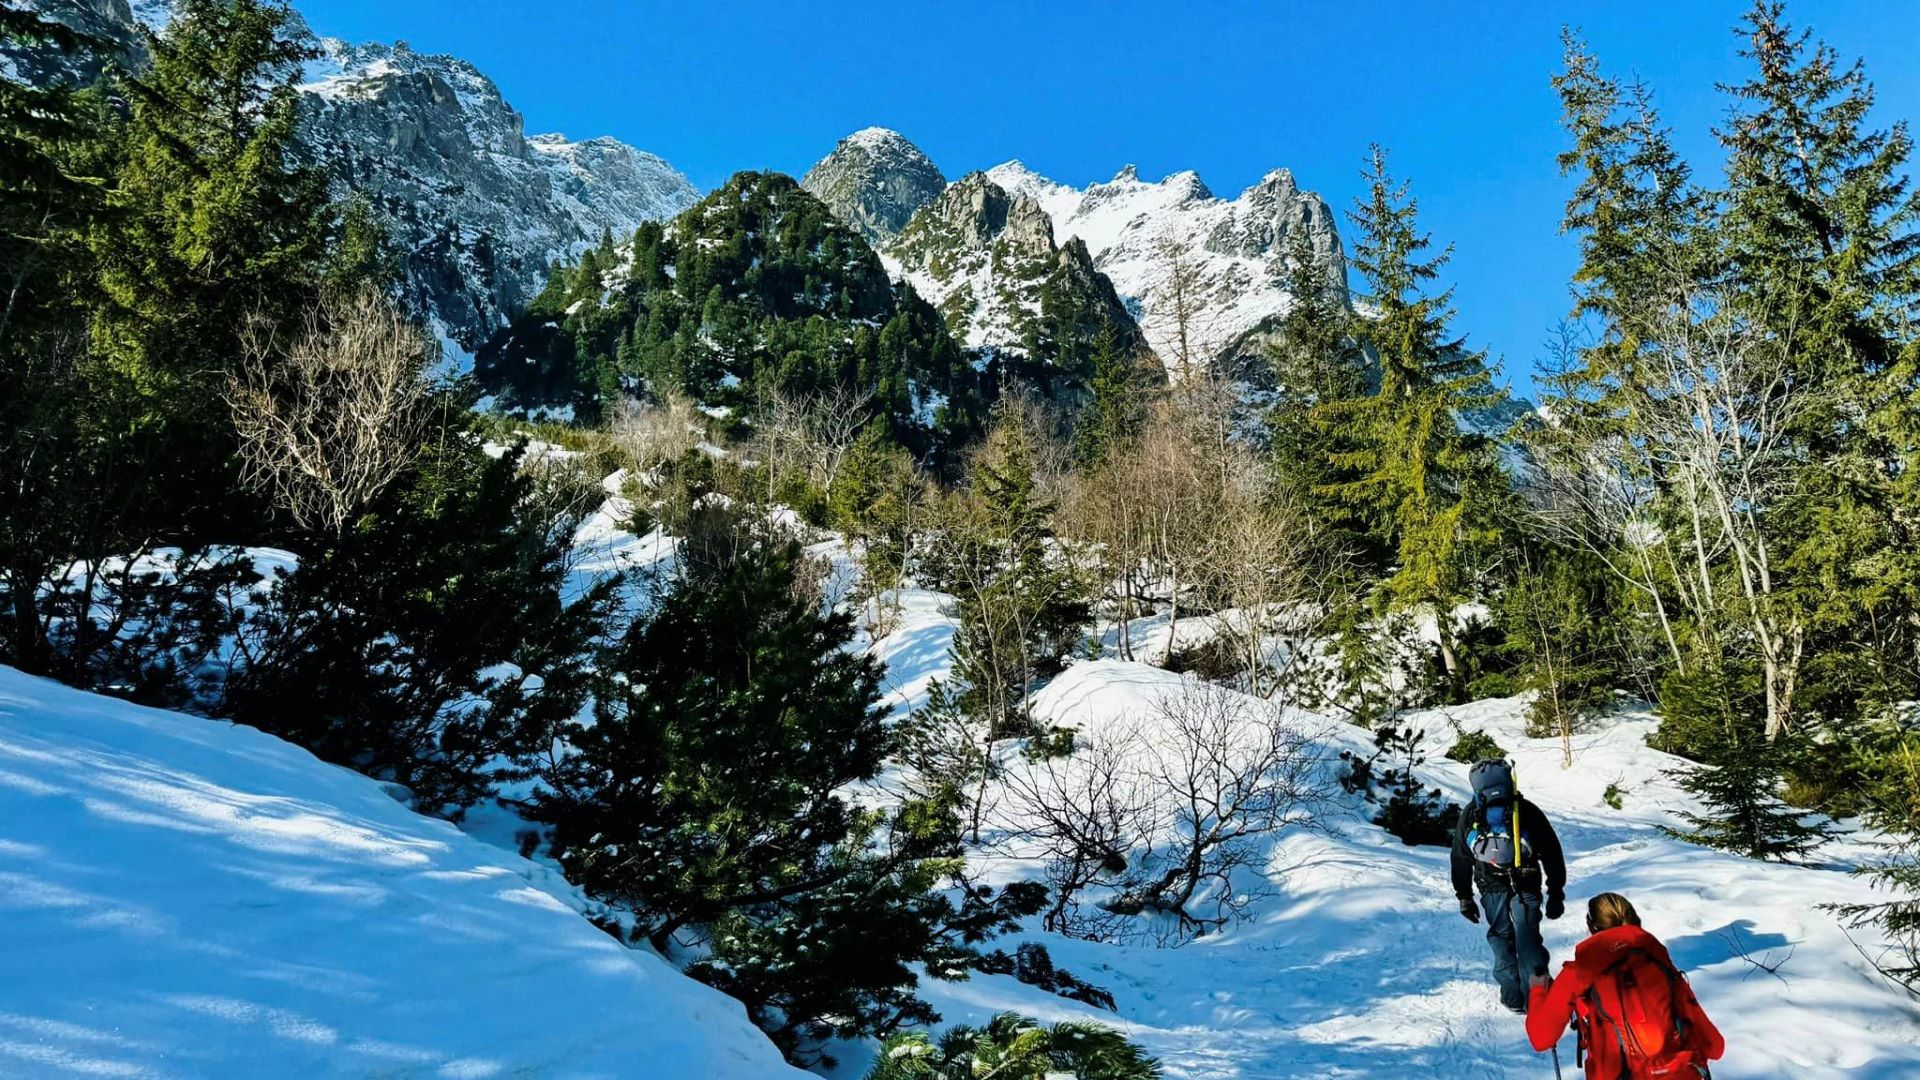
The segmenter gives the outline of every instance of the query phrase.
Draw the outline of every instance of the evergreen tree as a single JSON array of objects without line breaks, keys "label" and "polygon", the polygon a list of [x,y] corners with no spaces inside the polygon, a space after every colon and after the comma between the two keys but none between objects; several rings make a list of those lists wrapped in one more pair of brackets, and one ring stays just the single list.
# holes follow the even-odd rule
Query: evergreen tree
[{"label": "evergreen tree", "polygon": [[1010,1080],[1040,1080],[1064,1073],[1082,1080],[1157,1080],[1162,1074],[1159,1064],[1115,1030],[1091,1024],[1068,1022],[1043,1027],[1033,1020],[1009,1012],[996,1015],[984,1028],[954,1027],[935,1040],[923,1033],[911,1033],[888,1040],[867,1080],[976,1080],[985,1076]]},{"label": "evergreen tree", "polygon": [[1431,240],[1418,229],[1417,205],[1386,171],[1385,152],[1376,146],[1365,176],[1369,190],[1352,217],[1359,230],[1353,258],[1368,282],[1378,314],[1363,326],[1363,339],[1379,362],[1378,386],[1370,396],[1329,403],[1317,412],[1322,429],[1346,431],[1354,445],[1332,454],[1332,465],[1344,475],[1322,487],[1324,493],[1365,516],[1375,535],[1394,550],[1396,565],[1378,589],[1378,601],[1387,609],[1425,608],[1436,615],[1442,661],[1456,700],[1465,692],[1464,671],[1455,647],[1452,611],[1473,594],[1478,551],[1497,535],[1490,510],[1505,487],[1489,439],[1461,427],[1462,414],[1498,401],[1481,353],[1470,352],[1449,332],[1451,291],[1426,292],[1448,255],[1425,258]]},{"label": "evergreen tree", "polygon": [[1682,839],[1760,859],[1797,860],[1833,835],[1827,825],[1805,823],[1806,811],[1783,805],[1777,793],[1784,763],[1784,748],[1755,731],[1747,720],[1755,713],[1758,696],[1757,678],[1750,672],[1708,664],[1683,675],[1670,675],[1662,691],[1663,733],[1669,725],[1695,731],[1689,742],[1713,747],[1708,763],[1686,769],[1678,775],[1682,787],[1706,803],[1709,813],[1683,815],[1690,828],[1666,831]]},{"label": "evergreen tree", "polygon": [[606,616],[612,581],[567,601],[560,596],[577,512],[540,490],[536,476],[522,469],[523,450],[492,458],[457,426],[434,446],[419,466],[357,515],[341,537],[301,536],[299,564],[269,589],[257,617],[240,631],[247,662],[229,684],[220,713],[298,743],[323,758],[408,787],[418,810],[455,816],[516,775],[516,764],[549,750],[556,730],[582,707],[590,647]]},{"label": "evergreen tree", "polygon": [[1386,552],[1368,546],[1367,522],[1324,492],[1340,478],[1330,465],[1337,454],[1354,450],[1342,425],[1326,425],[1315,418],[1366,396],[1373,388],[1373,376],[1358,337],[1359,326],[1345,292],[1317,259],[1304,231],[1293,232],[1286,257],[1285,289],[1292,300],[1265,354],[1275,389],[1265,417],[1271,453],[1281,483],[1310,510],[1309,520],[1326,531],[1328,545],[1352,554],[1359,565],[1377,573],[1387,564]]},{"label": "evergreen tree", "polygon": [[795,588],[800,552],[791,546],[744,542],[732,557],[682,580],[607,652],[595,683],[594,722],[569,733],[577,752],[561,764],[535,814],[553,824],[555,851],[572,880],[608,903],[637,914],[639,931],[662,949],[683,926],[712,924],[735,909],[805,893],[846,876],[833,860],[840,845],[861,831],[861,813],[840,794],[845,785],[874,777],[887,751],[874,662],[844,649],[853,632],[847,616],[821,613],[819,601]]},{"label": "evergreen tree", "polygon": [[116,213],[92,236],[107,302],[97,320],[95,341],[115,380],[101,393],[128,455],[149,463],[162,490],[144,492],[152,528],[210,527],[233,515],[230,427],[222,422],[224,380],[236,362],[246,328],[287,326],[313,297],[325,270],[332,217],[321,173],[292,164],[301,66],[315,55],[289,8],[269,0],[180,0],[163,34],[151,43],[152,65],[127,85],[132,115],[118,136],[126,155],[110,198]]},{"label": "evergreen tree", "polygon": [[994,428],[973,464],[971,493],[960,505],[960,515],[937,555],[936,576],[960,598],[960,622],[954,645],[956,678],[965,685],[963,700],[970,712],[988,724],[991,739],[1032,733],[1026,698],[1038,678],[1056,672],[1092,616],[1089,584],[1057,542],[1053,525],[1055,505],[1037,486],[1030,438],[1017,407],[1002,405]]},{"label": "evergreen tree", "polygon": [[[1814,405],[1794,417],[1794,439],[1803,466],[1768,524],[1782,553],[1780,599],[1818,652],[1856,650],[1862,665],[1812,665],[1795,688],[1797,694],[1813,695],[1838,716],[1908,697],[1920,686],[1908,661],[1915,645],[1910,622],[1895,614],[1920,588],[1920,560],[1914,557],[1912,466],[1920,462],[1920,424],[1914,418],[1916,382],[1911,314],[1920,302],[1920,199],[1905,173],[1913,146],[1905,123],[1874,131],[1867,122],[1876,96],[1859,63],[1843,63],[1832,48],[1787,25],[1778,0],[1757,0],[1745,18],[1743,54],[1755,69],[1747,81],[1726,87],[1736,106],[1720,137],[1728,152],[1725,230],[1740,314],[1765,330]],[[1843,682],[1829,689],[1821,680],[1836,676]]]},{"label": "evergreen tree", "polygon": [[[82,432],[87,401],[85,332],[94,276],[85,237],[104,213],[103,120],[97,99],[60,86],[38,87],[17,80],[10,69],[0,71],[0,372],[0,562],[0,660],[33,672],[51,672],[48,611],[40,591],[54,567],[71,557],[99,516],[96,460]],[[96,44],[30,10],[0,4],[0,47],[53,49],[71,53],[93,53]]]},{"label": "evergreen tree", "polygon": [[1092,372],[1088,387],[1091,398],[1075,420],[1073,453],[1084,466],[1097,466],[1110,453],[1126,444],[1138,431],[1144,421],[1149,382],[1137,351],[1126,346],[1117,326],[1109,321],[1104,323],[1092,343],[1090,367]]}]

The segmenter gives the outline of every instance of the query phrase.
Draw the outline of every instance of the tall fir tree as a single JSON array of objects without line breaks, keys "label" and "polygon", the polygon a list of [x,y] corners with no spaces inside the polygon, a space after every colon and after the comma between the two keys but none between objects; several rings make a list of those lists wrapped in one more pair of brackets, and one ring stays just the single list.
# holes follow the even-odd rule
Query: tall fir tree
[{"label": "tall fir tree", "polygon": [[109,401],[130,454],[166,479],[166,491],[149,492],[150,526],[163,532],[215,526],[238,511],[231,504],[231,439],[222,415],[224,380],[238,359],[247,327],[284,327],[311,300],[325,272],[333,219],[322,174],[294,163],[301,65],[316,55],[291,9],[271,0],[180,0],[165,30],[151,42],[152,65],[125,85],[132,113],[119,137],[125,153],[110,200],[116,213],[93,236],[106,303],[96,323],[96,350],[115,377]]},{"label": "tall fir tree", "polygon": [[1455,699],[1466,693],[1464,667],[1457,652],[1451,613],[1475,593],[1477,565],[1498,533],[1493,510],[1506,487],[1490,438],[1461,426],[1465,415],[1499,400],[1483,357],[1451,333],[1451,290],[1428,292],[1448,257],[1446,250],[1429,258],[1430,238],[1418,228],[1417,204],[1387,170],[1385,151],[1375,146],[1364,176],[1369,189],[1351,217],[1358,228],[1353,260],[1367,281],[1376,313],[1363,326],[1363,339],[1379,366],[1378,383],[1372,395],[1328,404],[1317,413],[1323,429],[1344,431],[1353,444],[1331,455],[1331,463],[1342,475],[1322,486],[1322,492],[1364,516],[1375,536],[1393,550],[1395,564],[1376,592],[1379,605],[1387,610],[1426,609],[1435,614],[1442,664]]}]

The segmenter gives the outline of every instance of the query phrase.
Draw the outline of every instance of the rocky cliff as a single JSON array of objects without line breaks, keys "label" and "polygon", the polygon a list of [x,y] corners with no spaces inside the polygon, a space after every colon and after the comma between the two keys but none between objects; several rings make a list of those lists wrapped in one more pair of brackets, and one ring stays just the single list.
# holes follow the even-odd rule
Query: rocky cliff
[{"label": "rocky cliff", "polygon": [[[513,317],[544,284],[550,262],[570,258],[610,233],[621,238],[643,221],[668,218],[696,203],[700,193],[665,161],[607,137],[575,142],[558,135],[525,136],[522,119],[485,74],[455,57],[417,53],[402,43],[357,45],[325,38],[304,79],[299,155],[326,168],[338,196],[364,198],[384,222],[405,269],[404,299],[457,350],[471,352]],[[166,0],[29,0],[29,6],[112,43],[121,64],[136,71],[145,63],[148,30],[162,28],[172,13]],[[99,75],[101,64],[66,57],[20,54],[0,58],[29,79],[88,81]]]},{"label": "rocky cliff", "polygon": [[906,226],[914,212],[938,196],[947,185],[943,174],[925,154],[898,133],[882,128],[868,128],[843,138],[829,155],[813,166],[802,179],[802,186],[876,246],[887,243]]}]

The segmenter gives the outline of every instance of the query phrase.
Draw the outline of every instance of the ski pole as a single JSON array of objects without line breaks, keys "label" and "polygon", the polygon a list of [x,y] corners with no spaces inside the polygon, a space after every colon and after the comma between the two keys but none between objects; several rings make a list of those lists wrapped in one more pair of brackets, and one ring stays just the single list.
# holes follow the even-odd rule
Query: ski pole
[{"label": "ski pole", "polygon": [[1558,1055],[1557,1044],[1550,1048],[1554,1065],[1556,1080],[1563,1080],[1560,1062]]}]

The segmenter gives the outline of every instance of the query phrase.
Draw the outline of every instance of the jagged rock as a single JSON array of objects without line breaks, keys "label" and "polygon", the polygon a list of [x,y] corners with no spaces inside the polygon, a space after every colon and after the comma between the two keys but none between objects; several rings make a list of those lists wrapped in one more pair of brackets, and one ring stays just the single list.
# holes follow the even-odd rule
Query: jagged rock
[{"label": "jagged rock", "polygon": [[884,254],[892,266],[941,311],[953,333],[970,347],[1018,351],[1044,363],[1051,357],[1030,355],[1045,351],[1047,304],[1090,314],[1089,325],[1111,320],[1129,346],[1140,340],[1134,321],[1082,242],[1056,246],[1049,214],[1034,198],[1011,193],[977,171],[958,180],[917,213]]},{"label": "jagged rock", "polygon": [[1167,287],[1170,266],[1178,257],[1191,268],[1192,285],[1187,321],[1192,361],[1229,365],[1252,333],[1286,310],[1288,299],[1282,283],[1285,255],[1293,236],[1301,232],[1333,280],[1346,287],[1345,260],[1334,213],[1321,196],[1300,190],[1290,171],[1277,169],[1232,200],[1218,199],[1193,171],[1176,173],[1156,182],[1143,182],[1130,164],[1110,181],[1078,189],[1046,179],[1015,160],[988,170],[988,177],[1011,193],[1028,195],[1048,212],[1056,236],[1084,239],[1097,266],[1111,281],[1158,355],[1170,364],[1177,358],[1177,326]]},{"label": "jagged rock", "polygon": [[609,232],[623,238],[642,221],[667,218],[694,204],[698,191],[665,161],[606,137],[575,143],[559,135],[524,136],[523,121],[484,74],[457,58],[415,53],[405,45],[353,45],[326,39],[324,59],[313,66],[304,85],[302,141],[308,155],[328,170],[339,192],[366,198],[380,215],[405,259],[408,298],[454,342],[470,352],[508,322],[543,285],[550,261],[571,257]]},{"label": "jagged rock", "polygon": [[[699,192],[665,161],[606,137],[575,143],[557,135],[524,136],[523,122],[484,73],[454,57],[416,53],[403,43],[356,45],[325,38],[318,43],[324,54],[304,75],[299,155],[326,168],[338,196],[363,196],[383,221],[404,264],[403,300],[459,350],[471,352],[511,319],[544,284],[550,262],[571,258],[609,232],[623,237],[643,221],[671,217],[697,202]],[[136,71],[146,63],[145,27],[162,27],[172,13],[166,0],[29,0],[50,16],[117,44],[121,62]],[[98,65],[44,55],[6,57],[27,78],[89,81],[99,74]]]},{"label": "jagged rock", "polygon": [[926,155],[898,133],[874,126],[842,138],[832,153],[812,167],[801,180],[802,186],[825,204],[842,221],[858,230],[869,242],[878,245],[896,236],[916,211],[940,194],[946,186],[945,178]]}]

